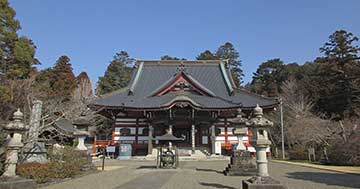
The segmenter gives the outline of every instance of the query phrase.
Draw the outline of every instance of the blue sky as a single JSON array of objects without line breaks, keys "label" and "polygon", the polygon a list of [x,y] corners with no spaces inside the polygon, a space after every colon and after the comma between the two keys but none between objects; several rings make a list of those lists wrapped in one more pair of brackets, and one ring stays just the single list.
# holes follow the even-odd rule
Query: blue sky
[{"label": "blue sky", "polygon": [[125,50],[133,57],[139,59],[157,59],[166,54],[188,59],[193,59],[201,52],[208,49],[213,51],[222,44],[228,41],[233,43],[240,54],[245,75],[245,82],[250,81],[259,64],[271,58],[280,58],[287,63],[293,62],[302,63],[312,60],[320,54],[318,49],[327,41],[329,35],[337,29],[345,29],[360,37],[360,0],[337,1],[321,0],[279,0],[275,1],[263,0],[224,0],[220,1],[190,0],[173,1],[169,0],[133,0],[123,1],[110,0],[104,1],[76,0],[64,0],[60,1],[52,0],[10,0],[10,4],[16,11],[22,26],[20,34],[25,35],[32,39],[38,47],[36,56],[42,63],[41,68],[52,66],[58,57],[62,55],[70,56],[75,74],[85,71],[89,74],[94,86],[99,76],[103,75],[106,68],[115,53],[121,50]]}]

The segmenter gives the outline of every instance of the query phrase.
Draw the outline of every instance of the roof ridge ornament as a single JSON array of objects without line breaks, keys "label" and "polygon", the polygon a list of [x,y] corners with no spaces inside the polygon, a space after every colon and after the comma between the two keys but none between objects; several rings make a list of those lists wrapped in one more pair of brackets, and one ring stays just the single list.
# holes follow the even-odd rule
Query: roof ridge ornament
[{"label": "roof ridge ornament", "polygon": [[181,64],[177,67],[176,71],[177,69],[177,73],[183,72],[184,73],[188,73],[186,72],[187,68],[183,63],[182,61]]}]

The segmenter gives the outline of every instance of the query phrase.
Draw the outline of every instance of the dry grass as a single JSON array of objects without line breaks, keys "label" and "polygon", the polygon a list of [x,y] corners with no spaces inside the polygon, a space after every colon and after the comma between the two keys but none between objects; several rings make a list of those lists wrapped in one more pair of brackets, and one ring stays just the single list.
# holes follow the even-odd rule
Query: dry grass
[{"label": "dry grass", "polygon": [[313,168],[325,170],[334,171],[343,173],[360,174],[360,166],[339,166],[325,165],[311,164],[313,163],[299,162],[288,161],[278,160],[272,160],[273,162],[286,163],[288,164],[301,166]]}]

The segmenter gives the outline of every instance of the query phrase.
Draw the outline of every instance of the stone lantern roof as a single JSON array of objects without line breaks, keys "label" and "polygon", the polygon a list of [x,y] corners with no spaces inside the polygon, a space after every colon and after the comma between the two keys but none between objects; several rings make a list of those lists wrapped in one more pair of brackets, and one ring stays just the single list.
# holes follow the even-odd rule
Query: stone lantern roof
[{"label": "stone lantern roof", "polygon": [[81,116],[75,120],[73,121],[73,125],[80,126],[90,126],[91,124],[86,117],[82,115],[83,116]]},{"label": "stone lantern roof", "polygon": [[79,118],[75,119],[72,123],[75,127],[76,128],[75,130],[83,131],[87,131],[89,126],[91,126],[91,124],[87,117],[85,115],[81,115]]},{"label": "stone lantern roof", "polygon": [[246,127],[247,125],[247,119],[242,117],[242,111],[239,107],[237,110],[237,114],[235,118],[229,119],[228,120],[229,122],[238,127]]},{"label": "stone lantern roof", "polygon": [[254,116],[251,120],[250,118],[249,126],[254,128],[258,127],[265,128],[269,128],[273,126],[273,122],[263,117],[263,110],[258,104],[254,109]]},{"label": "stone lantern roof", "polygon": [[4,127],[5,130],[10,131],[24,131],[28,130],[28,126],[27,126],[22,122],[23,120],[23,114],[20,110],[19,108],[15,113],[14,111],[13,117],[13,121],[12,121]]}]

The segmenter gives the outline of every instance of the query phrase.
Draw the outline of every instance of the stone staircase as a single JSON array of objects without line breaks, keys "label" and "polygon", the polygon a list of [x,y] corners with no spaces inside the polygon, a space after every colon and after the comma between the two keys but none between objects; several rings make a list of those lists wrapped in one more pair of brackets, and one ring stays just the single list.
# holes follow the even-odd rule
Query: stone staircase
[{"label": "stone staircase", "polygon": [[[206,147],[196,147],[196,149],[194,153],[192,153],[192,148],[190,147],[178,147],[179,159],[181,160],[185,160],[190,159],[188,160],[201,159],[207,159],[211,155],[208,148]],[[157,150],[158,149],[154,148],[151,155],[147,155],[146,158],[147,159],[156,159],[157,154]]]}]

